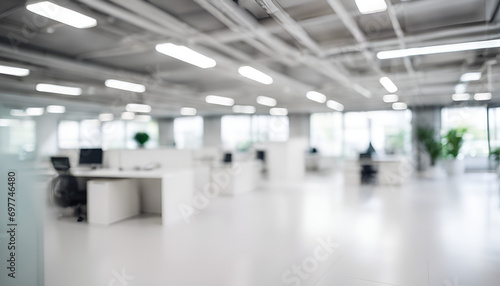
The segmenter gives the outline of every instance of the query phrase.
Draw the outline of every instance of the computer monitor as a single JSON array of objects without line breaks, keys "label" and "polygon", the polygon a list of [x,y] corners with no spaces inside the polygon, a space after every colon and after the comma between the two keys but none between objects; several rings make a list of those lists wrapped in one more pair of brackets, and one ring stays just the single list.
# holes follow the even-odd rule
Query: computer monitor
[{"label": "computer monitor", "polygon": [[102,165],[103,151],[102,149],[96,148],[94,149],[80,149],[79,164],[80,165],[91,165],[93,168],[99,165]]},{"label": "computer monitor", "polygon": [[51,157],[51,162],[55,170],[59,172],[66,172],[70,169],[70,165],[69,158],[67,157]]},{"label": "computer monitor", "polygon": [[232,153],[225,153],[224,155],[223,162],[226,163],[231,163],[232,161]]},{"label": "computer monitor", "polygon": [[257,159],[263,161],[265,161],[265,151],[261,150],[257,150],[256,155]]}]

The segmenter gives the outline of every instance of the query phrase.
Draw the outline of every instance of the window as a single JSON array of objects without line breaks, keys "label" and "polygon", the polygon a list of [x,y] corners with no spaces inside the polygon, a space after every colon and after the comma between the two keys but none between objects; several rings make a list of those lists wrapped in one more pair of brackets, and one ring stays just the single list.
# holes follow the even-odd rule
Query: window
[{"label": "window", "polygon": [[36,147],[36,125],[35,121],[31,120],[4,119],[0,119],[0,136],[2,139],[0,152],[4,153],[13,154],[18,154],[21,159],[25,159],[27,155],[34,152]]},{"label": "window", "polygon": [[342,128],[343,120],[342,113],[338,112],[333,112],[329,113],[320,113],[312,114],[310,120],[310,141],[311,147],[317,148],[321,154],[335,156],[342,156],[342,141],[343,132]]},{"label": "window", "polygon": [[144,132],[149,135],[149,139],[145,145],[146,148],[154,148],[158,147],[159,143],[159,130],[157,121],[142,122],[130,121],[126,121],[126,148],[131,149],[137,148],[138,144],[134,139],[136,133],[140,132]]},{"label": "window", "polygon": [[487,112],[486,107],[460,107],[458,108],[443,108],[441,113],[442,123],[442,135],[446,134],[451,128],[466,128],[467,130],[464,136],[464,141],[461,150],[461,154],[472,157],[481,156],[488,156],[489,152],[488,148],[487,119]]},{"label": "window", "polygon": [[58,136],[59,148],[64,149],[75,149],[79,148],[79,121],[68,121],[64,120],[59,123],[58,132]]},{"label": "window", "polygon": [[124,149],[126,146],[125,142],[126,142],[125,122],[117,120],[115,121],[103,122],[101,127],[102,139],[102,148],[106,150],[111,149]]},{"label": "window", "polygon": [[289,136],[289,118],[285,116],[255,115],[257,116],[252,116],[252,134],[253,142],[265,142],[269,141],[274,142],[283,142],[288,140]]},{"label": "window", "polygon": [[245,151],[252,147],[254,143],[258,142],[277,141],[287,141],[289,137],[289,119],[285,116],[279,116],[257,115],[253,116],[247,115],[228,115],[221,118],[221,138],[224,149],[233,150]]},{"label": "window", "polygon": [[92,148],[113,149],[128,148],[130,149],[137,148],[137,144],[133,138],[137,132],[146,132],[150,137],[149,141],[146,143],[146,147],[158,147],[159,143],[159,132],[158,123],[155,121],[146,122],[126,121],[117,120],[108,122],[101,122],[96,119],[91,119],[82,121],[66,120],[60,121],[58,129],[58,140],[59,148],[64,149]]},{"label": "window", "polygon": [[228,115],[221,118],[221,136],[222,144],[224,149],[233,150],[243,147],[248,144],[252,144],[251,123],[251,116],[243,115]]},{"label": "window", "polygon": [[500,148],[500,108],[498,107],[496,108],[490,108],[489,111],[490,139],[490,146],[492,150],[497,149],[495,148]]},{"label": "window", "polygon": [[188,149],[201,148],[203,144],[203,118],[199,116],[195,116],[193,117],[182,117],[174,119],[174,138],[175,144],[178,149]]},{"label": "window", "polygon": [[80,126],[79,147],[82,148],[96,148],[101,147],[101,138],[100,121],[96,119],[90,120],[84,120],[80,122]]},{"label": "window", "polygon": [[410,110],[405,111],[384,111],[362,112],[349,112],[344,115],[344,138],[345,156],[353,158],[364,152],[368,149],[370,141],[378,154],[409,154],[411,151],[411,121],[412,115]]}]

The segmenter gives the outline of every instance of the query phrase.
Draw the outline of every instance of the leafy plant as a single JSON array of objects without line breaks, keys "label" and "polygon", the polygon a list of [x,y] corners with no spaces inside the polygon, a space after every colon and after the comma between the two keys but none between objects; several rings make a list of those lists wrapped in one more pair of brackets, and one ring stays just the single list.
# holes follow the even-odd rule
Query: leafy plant
[{"label": "leafy plant", "polygon": [[138,144],[139,146],[143,147],[144,145],[149,139],[150,138],[148,134],[144,132],[137,132],[134,137],[134,139]]},{"label": "leafy plant", "polygon": [[442,153],[442,144],[440,140],[436,140],[435,132],[433,128],[418,128],[417,133],[417,139],[423,146],[429,155],[431,160],[431,166],[435,166],[437,160]]},{"label": "leafy plant", "polygon": [[500,163],[500,147],[497,148],[493,150],[490,150],[490,152],[489,156],[494,158],[495,161],[497,166],[498,167]]},{"label": "leafy plant", "polygon": [[467,130],[464,128],[455,128],[457,129],[453,129],[449,130],[447,134],[443,137],[445,154],[452,157],[453,158],[457,158],[461,148],[463,144],[463,137]]}]

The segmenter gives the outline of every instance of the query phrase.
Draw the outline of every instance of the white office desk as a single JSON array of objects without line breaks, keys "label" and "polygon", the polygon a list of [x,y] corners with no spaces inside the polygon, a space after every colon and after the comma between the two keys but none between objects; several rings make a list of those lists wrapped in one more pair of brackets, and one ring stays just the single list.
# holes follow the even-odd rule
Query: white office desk
[{"label": "white office desk", "polygon": [[[124,170],[122,171],[113,169],[80,170],[76,169],[71,172],[75,177],[86,178],[105,178],[146,179],[146,181],[157,180],[159,183],[151,182],[145,185],[150,188],[159,188],[158,192],[161,194],[161,215],[163,224],[178,220],[182,217],[178,207],[183,204],[190,205],[192,199],[194,187],[194,174],[192,169],[188,168],[182,168],[180,169],[161,169],[148,171],[144,170]],[[147,190],[150,191],[157,191],[155,190]]]}]

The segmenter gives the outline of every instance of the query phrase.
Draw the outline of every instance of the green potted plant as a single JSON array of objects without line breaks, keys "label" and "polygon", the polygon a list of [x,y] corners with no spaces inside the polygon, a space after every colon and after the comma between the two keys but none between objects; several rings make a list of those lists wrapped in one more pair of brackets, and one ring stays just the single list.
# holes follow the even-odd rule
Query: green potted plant
[{"label": "green potted plant", "polygon": [[497,148],[493,150],[490,150],[489,157],[493,157],[494,161],[495,160],[497,172],[500,176],[500,147]]},{"label": "green potted plant", "polygon": [[463,139],[465,132],[466,134],[467,129],[463,128],[455,128],[448,131],[443,138],[443,142],[444,152],[447,159],[447,168],[448,174],[453,176],[463,174],[465,171],[465,164],[462,158],[459,157],[461,147],[462,147],[464,139]]},{"label": "green potted plant", "polygon": [[150,139],[148,138],[150,138],[148,134],[144,132],[137,132],[134,137],[134,139],[137,143],[140,148],[144,148],[145,143]]},{"label": "green potted plant", "polygon": [[440,157],[442,153],[442,149],[443,149],[441,141],[436,139],[435,130],[432,128],[424,128],[422,127],[417,129],[417,139],[421,145],[425,150],[428,154],[430,159],[430,168],[426,171],[425,176],[431,178],[435,178],[440,177],[443,172],[441,170],[437,164],[437,161]]}]

